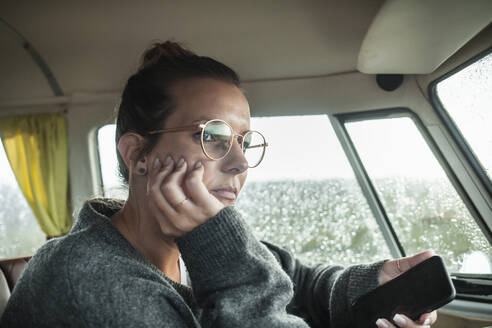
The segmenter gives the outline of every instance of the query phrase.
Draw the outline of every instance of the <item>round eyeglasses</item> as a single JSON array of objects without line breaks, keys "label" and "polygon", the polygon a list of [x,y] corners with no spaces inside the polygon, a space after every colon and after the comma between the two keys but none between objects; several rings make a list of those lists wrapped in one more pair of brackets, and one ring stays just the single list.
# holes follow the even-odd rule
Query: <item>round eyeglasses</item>
[{"label": "round eyeglasses", "polygon": [[151,134],[178,132],[188,130],[201,129],[200,138],[202,150],[207,157],[213,160],[219,160],[225,157],[230,151],[235,139],[240,145],[243,153],[250,169],[258,166],[264,157],[265,150],[268,145],[263,135],[257,131],[248,131],[242,135],[235,134],[231,126],[225,121],[218,119],[213,119],[203,123],[152,131],[148,133]]}]

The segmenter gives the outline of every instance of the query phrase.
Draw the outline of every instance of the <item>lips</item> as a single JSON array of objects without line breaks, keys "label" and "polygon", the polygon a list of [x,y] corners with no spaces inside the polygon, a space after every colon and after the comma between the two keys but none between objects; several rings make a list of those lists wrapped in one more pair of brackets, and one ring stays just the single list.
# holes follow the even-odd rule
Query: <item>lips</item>
[{"label": "lips", "polygon": [[218,197],[220,197],[229,200],[235,200],[236,198],[237,192],[236,188],[230,187],[223,187],[221,188],[217,188],[213,190],[211,190],[212,193]]}]

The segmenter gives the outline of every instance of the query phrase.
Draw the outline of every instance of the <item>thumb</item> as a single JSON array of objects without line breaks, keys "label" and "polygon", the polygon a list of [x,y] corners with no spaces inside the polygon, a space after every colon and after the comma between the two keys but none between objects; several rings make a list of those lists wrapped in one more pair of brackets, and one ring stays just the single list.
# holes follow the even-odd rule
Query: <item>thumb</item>
[{"label": "thumb", "polygon": [[400,270],[404,272],[435,255],[434,251],[430,250],[426,250],[426,251],[421,252],[411,256],[400,259]]},{"label": "thumb", "polygon": [[427,250],[408,257],[392,260],[387,261],[384,263],[378,278],[379,283],[383,284],[393,279],[401,274],[406,271],[427,259],[435,255],[435,253],[431,250]]}]

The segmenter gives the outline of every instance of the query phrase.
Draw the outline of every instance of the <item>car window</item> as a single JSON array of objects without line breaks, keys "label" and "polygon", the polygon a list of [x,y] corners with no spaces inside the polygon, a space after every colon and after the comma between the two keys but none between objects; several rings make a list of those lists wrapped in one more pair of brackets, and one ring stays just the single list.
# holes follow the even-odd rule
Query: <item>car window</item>
[{"label": "car window", "polygon": [[451,118],[453,123],[458,129],[485,171],[489,180],[492,179],[492,134],[489,129],[492,125],[492,53],[489,54],[437,83],[435,91],[445,111]]},{"label": "car window", "polygon": [[373,261],[390,257],[389,250],[358,184],[330,123],[327,115],[252,118],[252,126],[264,133],[269,145],[265,158],[258,168],[250,170],[247,182],[237,204],[238,208],[251,225],[258,238],[288,247],[306,263],[336,263],[346,265]]},{"label": "car window", "polygon": [[104,197],[112,198],[125,199],[127,198],[128,190],[126,186],[122,183],[122,180],[118,173],[118,164],[116,155],[115,138],[115,124],[109,124],[99,128],[97,135],[98,143],[97,141],[102,183],[103,190],[102,191]]},{"label": "car window", "polygon": [[[259,118],[251,118],[251,128],[259,131],[264,134],[269,145],[262,163],[256,168],[249,169],[247,181],[239,197],[236,207],[251,226],[254,234],[260,239],[288,248],[306,263],[334,263],[345,265],[374,261],[390,257],[390,253],[376,222],[358,185],[351,168],[335,135],[326,114],[314,116],[294,116]],[[98,141],[101,161],[112,161],[112,164],[101,164],[105,196],[122,196],[125,190],[119,186],[115,163],[114,140],[114,125],[108,125],[100,129]]]},{"label": "car window", "polygon": [[492,273],[492,248],[454,188],[413,121],[410,117],[399,117],[397,118],[375,119],[345,123],[347,130],[368,173],[387,214],[406,253],[411,254],[427,249],[433,249],[443,257],[449,270],[453,272],[470,273]]},{"label": "car window", "polygon": [[2,205],[0,208],[0,258],[5,258],[25,256],[30,256],[45,242],[46,236],[40,228],[31,209],[18,185],[7,158],[2,144],[0,139],[0,202]]}]

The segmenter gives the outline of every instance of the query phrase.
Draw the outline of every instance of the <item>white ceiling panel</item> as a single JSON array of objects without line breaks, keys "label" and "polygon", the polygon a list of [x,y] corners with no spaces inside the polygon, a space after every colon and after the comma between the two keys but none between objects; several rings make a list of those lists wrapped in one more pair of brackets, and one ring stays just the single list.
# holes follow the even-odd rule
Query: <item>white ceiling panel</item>
[{"label": "white ceiling panel", "polygon": [[[238,71],[244,80],[260,80],[325,75],[354,70],[361,42],[369,25],[383,1],[350,0],[346,1],[299,1],[295,0],[271,1],[103,1],[31,1],[4,1],[0,3],[0,16],[19,31],[38,51],[43,57],[66,94],[78,91],[87,92],[99,92],[120,90],[131,72],[135,69],[141,53],[155,39],[180,41],[199,54],[210,56],[222,61]],[[25,58],[18,54],[20,46],[10,42],[3,42],[0,54],[1,71],[15,72],[18,76],[11,88],[21,86],[32,78],[34,70],[26,68]],[[21,93],[11,93],[9,88],[2,88],[0,99],[22,96],[51,96],[46,84],[37,80],[28,82],[36,85]],[[5,74],[1,74],[0,85],[7,85]]]}]

